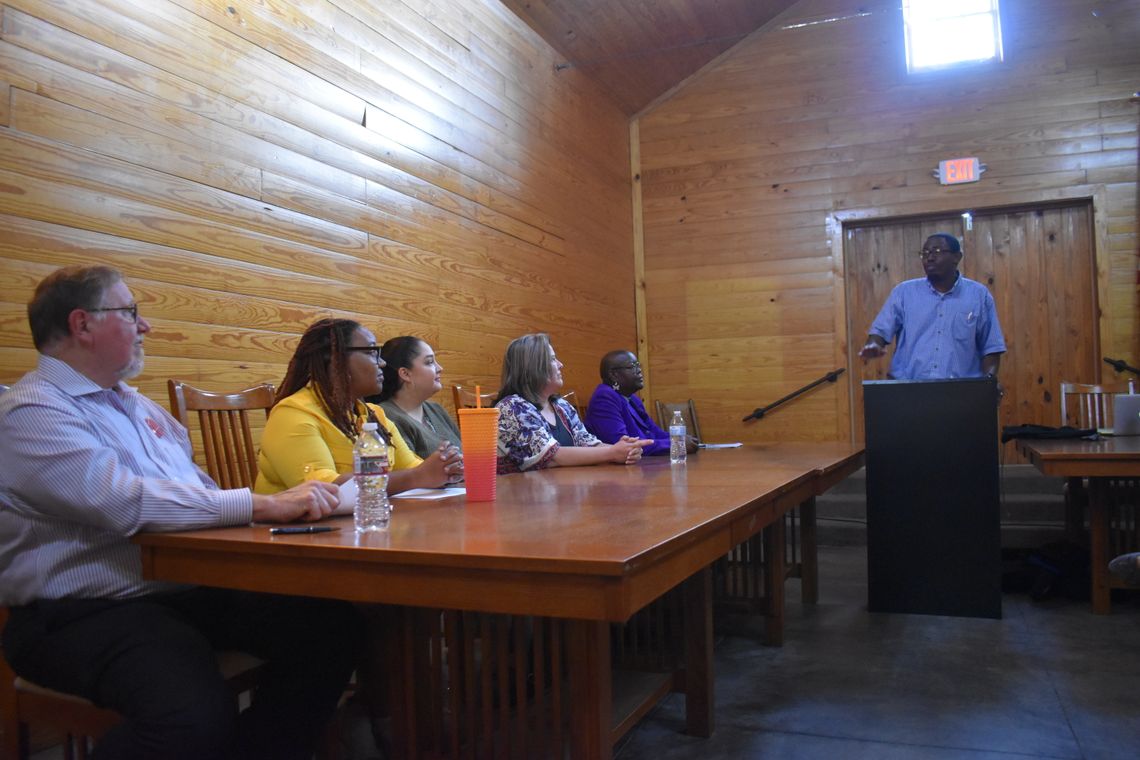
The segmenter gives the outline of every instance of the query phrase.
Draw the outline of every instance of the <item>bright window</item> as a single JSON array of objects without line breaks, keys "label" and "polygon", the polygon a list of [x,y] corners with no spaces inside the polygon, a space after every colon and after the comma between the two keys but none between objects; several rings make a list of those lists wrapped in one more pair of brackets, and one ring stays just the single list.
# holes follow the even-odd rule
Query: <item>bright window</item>
[{"label": "bright window", "polygon": [[998,0],[902,0],[908,72],[944,67],[967,62],[976,63],[1002,59],[1002,50]]}]

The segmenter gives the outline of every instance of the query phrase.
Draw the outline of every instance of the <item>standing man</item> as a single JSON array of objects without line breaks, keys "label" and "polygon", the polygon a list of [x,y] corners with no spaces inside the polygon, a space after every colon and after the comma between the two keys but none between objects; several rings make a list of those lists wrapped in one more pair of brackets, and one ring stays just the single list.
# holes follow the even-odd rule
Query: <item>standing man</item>
[{"label": "standing man", "polygon": [[[143,370],[143,341],[150,328],[117,270],[99,266],[63,268],[46,277],[27,306],[33,341],[40,354],[38,365],[0,398],[0,602],[11,607],[2,647],[14,671],[37,684],[84,697],[125,717],[97,744],[95,758],[309,758],[355,666],[362,633],[354,608],[345,603],[152,582],[142,579],[140,550],[129,541],[135,533],[322,518],[336,508],[336,487],[313,481],[274,496],[252,495],[248,489],[220,490],[191,460],[188,433],[163,409],[123,382]],[[215,649],[242,650],[268,661],[250,707],[240,716],[215,662]]]},{"label": "standing man", "polygon": [[866,343],[858,354],[866,360],[883,356],[887,344],[897,336],[897,346],[891,362],[889,376],[894,379],[937,379],[997,376],[1002,354],[1006,348],[992,295],[984,285],[963,276],[957,269],[963,255],[958,239],[947,233],[936,233],[927,239],[920,253],[926,277],[904,281],[894,288],[872,325]]}]

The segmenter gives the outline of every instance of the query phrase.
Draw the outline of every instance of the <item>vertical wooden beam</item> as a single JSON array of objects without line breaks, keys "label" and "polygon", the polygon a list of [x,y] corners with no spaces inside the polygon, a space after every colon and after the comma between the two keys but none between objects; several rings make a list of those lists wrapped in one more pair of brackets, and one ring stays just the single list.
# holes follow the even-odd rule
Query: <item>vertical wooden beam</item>
[{"label": "vertical wooden beam", "polygon": [[11,85],[6,81],[0,80],[0,126],[10,126],[11,104]]},{"label": "vertical wooden beam", "polygon": [[[1102,184],[1094,185],[1092,194],[1094,263],[1095,270],[1094,279],[1096,290],[1096,311],[1099,315],[1096,332],[1092,337],[1094,342],[1093,353],[1096,366],[1095,379],[1099,383],[1105,366],[1100,360],[1102,347],[1113,347],[1114,353],[1109,355],[1117,355],[1121,350],[1116,349],[1111,321],[1114,312],[1110,284],[1112,268],[1108,226],[1110,214],[1107,188]],[[1138,337],[1133,335],[1134,345]]]},{"label": "vertical wooden beam", "polygon": [[782,646],[784,638],[785,578],[785,554],[786,540],[784,519],[781,515],[763,530],[766,595],[768,606],[764,638],[764,644],[771,646]]},{"label": "vertical wooden beam", "polygon": [[[837,419],[835,430],[838,441],[853,440],[855,436],[854,387],[858,373],[852,371],[856,359],[852,343],[850,319],[848,312],[843,223],[837,216],[829,215],[826,222],[828,241],[831,253],[834,301],[833,323],[836,336],[834,357],[835,367],[848,368],[842,385],[835,390]],[[861,336],[855,336],[855,340],[859,340]]]},{"label": "vertical wooden beam", "polygon": [[715,702],[713,652],[712,577],[711,567],[706,567],[686,580],[682,589],[683,594],[685,658],[686,729],[689,734],[702,737],[710,737],[714,729]]},{"label": "vertical wooden beam", "polygon": [[1109,547],[1110,516],[1109,501],[1111,500],[1109,478],[1093,477],[1089,479],[1089,498],[1088,496],[1090,560],[1093,569],[1091,586],[1092,608],[1095,614],[1109,614],[1111,610],[1111,590],[1108,583],[1107,567],[1111,558],[1108,551]]},{"label": "vertical wooden beam", "polygon": [[651,366],[648,339],[645,290],[644,230],[643,225],[639,130],[639,120],[633,119],[630,123],[630,151],[631,173],[634,281],[635,293],[635,311],[637,343],[636,349],[638,357],[642,364],[644,384],[643,395],[648,404],[652,398],[651,387]]},{"label": "vertical wooden beam", "polygon": [[802,502],[798,509],[800,520],[800,537],[801,565],[800,569],[801,587],[801,599],[804,604],[816,604],[818,600],[818,561],[816,496]]},{"label": "vertical wooden beam", "polygon": [[385,635],[390,636],[388,672],[400,675],[391,679],[388,684],[376,684],[376,688],[387,688],[393,728],[393,754],[398,757],[414,757],[418,755],[417,738],[417,724],[416,685],[420,682],[411,656],[415,647],[413,609],[406,607],[396,607],[391,610],[393,621],[391,627],[383,629]]},{"label": "vertical wooden beam", "polygon": [[569,620],[566,625],[567,667],[571,682],[571,751],[570,756],[574,758],[608,760],[612,757],[611,733],[612,713],[612,677],[610,655],[609,623],[602,621]]}]

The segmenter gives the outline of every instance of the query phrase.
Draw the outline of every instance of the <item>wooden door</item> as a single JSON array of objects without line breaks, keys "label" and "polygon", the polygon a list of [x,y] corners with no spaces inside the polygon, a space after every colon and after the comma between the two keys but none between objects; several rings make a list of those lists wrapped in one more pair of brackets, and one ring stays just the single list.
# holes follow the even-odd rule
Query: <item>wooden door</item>
[{"label": "wooden door", "polygon": [[1099,345],[1091,203],[974,211],[971,220],[956,214],[845,225],[844,234],[853,428],[855,439],[863,441],[862,381],[886,378],[890,356],[864,364],[858,355],[870,325],[893,287],[902,280],[924,276],[918,252],[926,238],[934,232],[949,232],[962,238],[964,254],[959,268],[965,275],[990,287],[1008,347],[999,374],[1007,393],[1001,405],[999,424],[1060,424],[1058,391],[1061,381],[1094,382],[1099,378]]}]

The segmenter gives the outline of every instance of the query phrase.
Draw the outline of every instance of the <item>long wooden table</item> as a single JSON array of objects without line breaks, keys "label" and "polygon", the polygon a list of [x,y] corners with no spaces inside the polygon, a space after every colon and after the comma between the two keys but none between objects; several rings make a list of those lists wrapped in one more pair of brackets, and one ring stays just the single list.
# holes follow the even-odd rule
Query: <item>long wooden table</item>
[{"label": "long wooden table", "polygon": [[1045,440],[1019,439],[1018,448],[1040,472],[1049,476],[1083,479],[1089,480],[1087,499],[1089,523],[1092,607],[1095,613],[1106,614],[1111,611],[1111,589],[1115,584],[1107,569],[1109,561],[1109,534],[1112,502],[1117,478],[1140,478],[1140,437],[1104,437],[1095,441],[1079,439]]},{"label": "long wooden table", "polygon": [[[687,731],[709,736],[713,728],[712,626],[708,566],[738,544],[777,523],[786,511],[806,502],[862,465],[862,449],[848,444],[779,444],[700,452],[683,467],[672,467],[665,458],[646,459],[637,466],[564,468],[500,477],[496,502],[467,504],[462,497],[430,502],[398,499],[388,532],[356,536],[348,518],[334,518],[338,532],[274,537],[262,526],[137,536],[147,578],[258,591],[336,598],[352,601],[554,618],[564,625],[571,757],[610,758],[615,723],[610,666],[610,623],[621,622],[683,583]],[[783,573],[783,552],[770,558],[774,573]],[[782,597],[772,613],[782,619]]]}]

